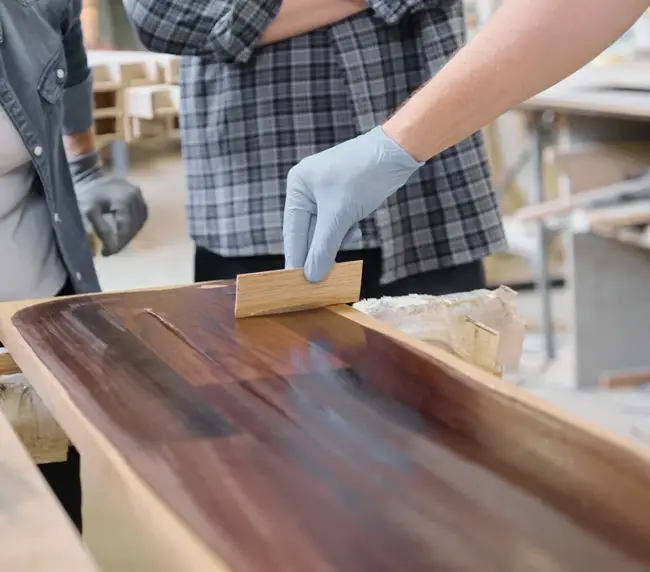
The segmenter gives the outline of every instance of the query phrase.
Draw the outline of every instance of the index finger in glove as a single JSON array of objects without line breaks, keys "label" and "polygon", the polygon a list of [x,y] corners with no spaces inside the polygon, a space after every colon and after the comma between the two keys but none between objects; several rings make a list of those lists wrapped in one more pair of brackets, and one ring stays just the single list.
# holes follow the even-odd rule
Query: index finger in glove
[{"label": "index finger in glove", "polygon": [[299,178],[290,172],[287,181],[287,192],[283,220],[283,234],[285,261],[285,268],[300,268],[304,266],[307,256],[314,224],[313,220],[316,206],[311,199],[307,197],[303,190],[303,185]]}]

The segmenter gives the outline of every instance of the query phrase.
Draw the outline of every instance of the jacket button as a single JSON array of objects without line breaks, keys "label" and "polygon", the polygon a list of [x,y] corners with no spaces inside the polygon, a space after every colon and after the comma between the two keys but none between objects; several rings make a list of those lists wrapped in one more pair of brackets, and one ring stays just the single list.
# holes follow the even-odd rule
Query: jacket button
[{"label": "jacket button", "polygon": [[38,157],[40,157],[41,156],[43,152],[43,148],[40,146],[36,146],[33,150],[34,155]]},{"label": "jacket button", "polygon": [[61,80],[64,79],[65,75],[65,74],[64,70],[59,68],[59,69],[56,70],[56,74],[57,78]]},{"label": "jacket button", "polygon": [[76,278],[79,282],[82,278],[82,274],[79,272],[78,271],[75,275]]},{"label": "jacket button", "polygon": [[57,223],[61,223],[61,218],[59,214],[55,212],[53,217],[55,222]]}]

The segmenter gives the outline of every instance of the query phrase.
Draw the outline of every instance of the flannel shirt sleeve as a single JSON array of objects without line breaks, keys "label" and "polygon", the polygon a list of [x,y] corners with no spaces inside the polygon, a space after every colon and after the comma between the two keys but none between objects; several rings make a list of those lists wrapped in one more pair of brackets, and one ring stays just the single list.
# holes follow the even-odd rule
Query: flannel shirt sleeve
[{"label": "flannel shirt sleeve", "polygon": [[124,0],[125,9],[143,44],[151,51],[182,55],[210,57],[243,63],[249,61],[258,42],[266,29],[275,18],[283,0]]},{"label": "flannel shirt sleeve", "polygon": [[63,133],[67,135],[85,132],[91,128],[93,120],[93,80],[85,49],[81,24],[81,16],[82,0],[68,0],[62,19],[61,28],[62,40],[67,69],[67,75],[63,95]]},{"label": "flannel shirt sleeve", "polygon": [[408,14],[415,13],[430,9],[440,4],[440,0],[367,0],[368,7],[380,18],[388,24],[397,24]]}]

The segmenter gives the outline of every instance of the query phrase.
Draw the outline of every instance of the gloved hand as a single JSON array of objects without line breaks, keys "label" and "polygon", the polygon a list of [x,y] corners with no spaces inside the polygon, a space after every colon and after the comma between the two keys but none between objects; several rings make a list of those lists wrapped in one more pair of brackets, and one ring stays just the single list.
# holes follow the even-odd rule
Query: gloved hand
[{"label": "gloved hand", "polygon": [[404,185],[414,172],[422,165],[396,143],[385,135],[381,127],[377,127],[369,132],[327,150],[304,159],[289,171],[284,215],[283,232],[286,268],[304,267],[305,278],[313,283],[323,280],[330,270],[342,243],[358,222],[372,213],[391,195]]},{"label": "gloved hand", "polygon": [[143,227],[148,217],[148,210],[140,189],[123,179],[104,174],[98,153],[94,152],[71,158],[68,161],[74,184],[78,203],[81,212],[103,244],[102,254],[107,257],[123,249]]}]

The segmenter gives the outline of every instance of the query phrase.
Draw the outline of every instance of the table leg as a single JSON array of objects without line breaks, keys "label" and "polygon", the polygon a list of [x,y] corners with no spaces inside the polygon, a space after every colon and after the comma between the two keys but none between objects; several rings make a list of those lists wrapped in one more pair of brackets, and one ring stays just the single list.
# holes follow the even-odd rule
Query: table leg
[{"label": "table leg", "polygon": [[[535,278],[537,289],[540,295],[541,311],[541,325],[544,338],[545,358],[545,366],[556,357],[556,344],[552,311],[552,282],[549,269],[548,246],[548,234],[544,222],[538,222],[537,227],[537,257],[535,261]],[[555,118],[553,112],[546,112],[534,116],[533,121],[534,150],[532,158],[534,173],[534,191],[532,197],[535,203],[542,203],[545,199],[545,185],[543,155],[544,150],[553,134]]]},{"label": "table leg", "polygon": [[111,155],[112,169],[115,174],[122,177],[126,177],[129,170],[129,152],[128,147],[125,141],[114,141],[111,145]]}]

